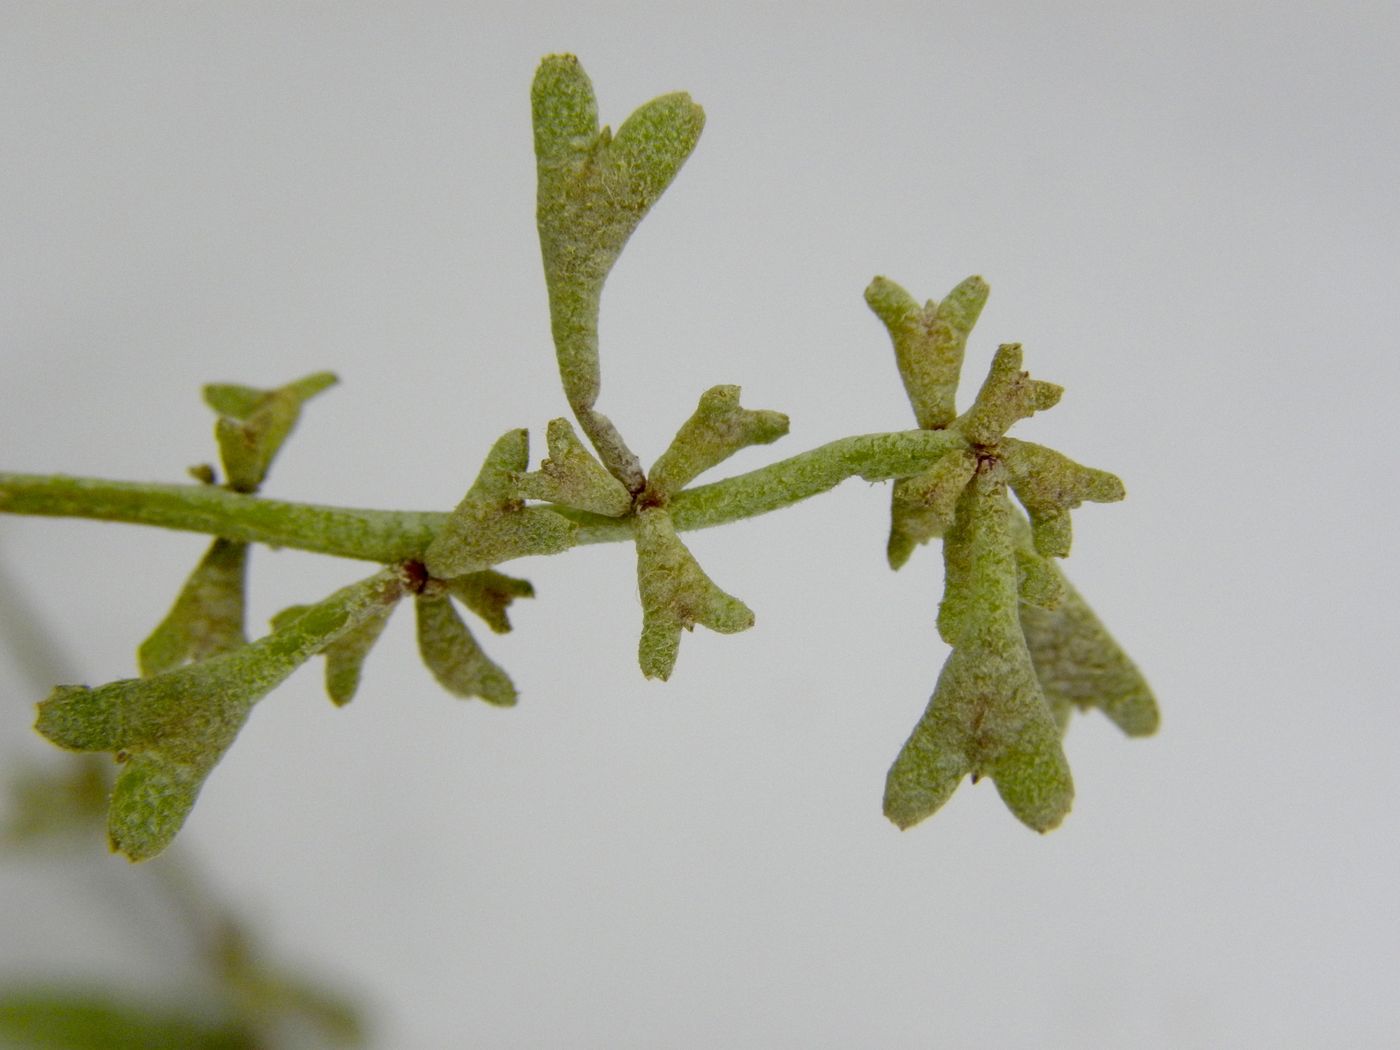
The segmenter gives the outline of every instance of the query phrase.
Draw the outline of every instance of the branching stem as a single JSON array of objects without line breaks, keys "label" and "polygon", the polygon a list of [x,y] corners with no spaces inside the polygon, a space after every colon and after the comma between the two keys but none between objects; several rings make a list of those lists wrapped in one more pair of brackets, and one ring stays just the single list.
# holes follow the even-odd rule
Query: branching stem
[{"label": "branching stem", "polygon": [[[66,476],[0,473],[0,513],[88,518],[162,527],[387,564],[420,557],[448,517],[445,513],[347,508],[290,502],[231,492],[216,486],[124,482]],[[831,489],[851,476],[877,481],[919,473],[963,440],[953,432],[916,430],[847,437],[750,472],[679,493],[670,501],[672,519],[679,530],[708,528],[770,512]],[[580,525],[578,544],[631,540],[633,531],[625,520],[561,510]]]}]

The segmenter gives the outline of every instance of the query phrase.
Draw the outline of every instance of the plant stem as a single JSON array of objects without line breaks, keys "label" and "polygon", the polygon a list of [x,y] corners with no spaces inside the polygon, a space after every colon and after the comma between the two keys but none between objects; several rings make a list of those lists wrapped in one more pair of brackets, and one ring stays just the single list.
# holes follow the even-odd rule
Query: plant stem
[{"label": "plant stem", "polygon": [[[420,557],[447,519],[447,513],[343,508],[268,499],[211,486],[122,482],[88,478],[0,473],[0,512],[57,517],[78,517],[164,527],[387,564]],[[824,492],[855,475],[874,482],[922,472],[947,451],[966,444],[959,435],[946,431],[917,430],[846,437],[756,470],[676,494],[670,504],[673,522],[680,531],[707,528],[763,514]],[[629,520],[560,510],[580,526],[575,542],[582,544],[630,540],[633,534]]]}]

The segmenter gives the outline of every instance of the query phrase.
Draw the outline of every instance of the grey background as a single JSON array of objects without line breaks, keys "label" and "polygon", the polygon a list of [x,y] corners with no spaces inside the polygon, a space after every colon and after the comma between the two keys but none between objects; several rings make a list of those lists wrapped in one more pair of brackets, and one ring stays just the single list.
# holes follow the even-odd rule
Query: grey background
[{"label": "grey background", "polygon": [[[628,248],[604,296],[604,408],[649,459],[712,383],[742,383],[746,403],[790,413],[791,437],[731,461],[734,472],[847,434],[912,426],[884,334],[860,298],[876,272],[932,297],[975,271],[994,289],[969,351],[966,386],[978,382],[997,342],[1021,340],[1032,372],[1067,386],[1061,406],[1017,431],[1125,478],[1128,501],[1079,511],[1069,573],[1151,677],[1165,713],[1158,738],[1126,742],[1101,717],[1078,718],[1066,740],[1079,791],[1071,819],[1044,839],[1016,824],[988,784],[965,786],[935,819],[901,835],[878,812],[884,772],[926,702],[945,652],[932,627],[942,568],[932,547],[896,576],[883,565],[888,489],[857,482],[787,512],[690,539],[701,564],[759,616],[744,636],[688,635],[670,684],[643,682],[634,662],[638,618],[630,552],[609,546],[517,566],[539,589],[510,636],[487,641],[522,689],[514,712],[447,698],[414,660],[410,616],[395,620],[352,707],[334,711],[308,669],[263,704],[205,790],[181,843],[283,956],[359,992],[377,1014],[377,1047],[1170,1047],[1391,1046],[1400,1011],[1394,596],[1397,219],[1400,19],[1393,4],[912,4],[906,5],[10,4],[0,14],[0,460],[9,469],[172,481],[214,452],[199,384],[217,378],[269,385],[329,366],[345,383],[313,404],[270,477],[267,494],[351,505],[448,509],[497,434],[561,414],[534,232],[528,84],[541,54],[573,50],[593,76],[606,122],[661,91],[688,89],[710,118],[699,150]],[[202,538],[77,521],[0,520],[0,560],[38,623],[53,631],[53,674],[94,683],[132,674],[133,652],[205,545]],[[0,975],[82,973],[173,996],[191,969],[122,861],[85,849],[67,858],[0,864]],[[358,578],[359,565],[260,549],[253,560],[255,617]],[[3,655],[0,758],[9,769],[49,754],[27,728],[36,687]]]}]

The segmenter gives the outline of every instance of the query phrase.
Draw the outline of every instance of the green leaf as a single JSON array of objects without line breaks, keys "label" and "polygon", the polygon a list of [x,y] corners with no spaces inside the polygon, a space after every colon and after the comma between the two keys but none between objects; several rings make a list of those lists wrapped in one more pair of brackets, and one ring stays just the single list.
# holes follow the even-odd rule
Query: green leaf
[{"label": "green leaf", "polygon": [[1020,344],[1002,344],[995,355],[989,373],[971,408],[953,423],[972,444],[988,446],[997,442],[1015,422],[1056,405],[1063,394],[1063,388],[1051,383],[1031,379],[1028,373],[1022,371],[1022,349]]},{"label": "green leaf", "polygon": [[[337,707],[345,706],[353,699],[358,689],[365,660],[382,633],[396,605],[385,605],[383,609],[370,614],[361,623],[322,648],[322,654],[326,660],[324,681],[328,696]],[[293,606],[277,614],[271,622],[274,629],[292,622],[307,610],[308,606]]]},{"label": "green leaf", "polygon": [[633,497],[580,442],[568,420],[559,417],[548,424],[547,433],[549,457],[542,461],[539,472],[520,475],[515,489],[523,498],[543,500],[573,508],[612,517],[620,517],[630,512]]},{"label": "green leaf", "polygon": [[1124,499],[1125,491],[1122,482],[1114,474],[1080,465],[1062,454],[1040,445],[1008,438],[1001,443],[1001,454],[1007,468],[1010,485],[1030,516],[1036,551],[1047,557],[1066,557],[1069,553],[1072,539],[1070,511],[1086,501],[1105,503]]},{"label": "green leaf", "polygon": [[185,584],[169,613],[138,649],[138,661],[143,677],[158,674],[189,660],[195,661],[245,645],[247,640],[244,630],[244,610],[248,544],[237,541],[216,539]]},{"label": "green leaf", "polygon": [[1047,702],[1067,715],[1071,707],[1083,710],[1098,708],[1128,736],[1147,736],[1156,732],[1161,718],[1153,692],[1140,671],[1053,562],[1046,563],[1058,578],[1062,599],[1052,610],[1022,604],[1020,618],[1028,649]]},{"label": "green leaf", "polygon": [[305,401],[339,381],[331,372],[313,374],[270,391],[231,384],[210,384],[203,389],[206,402],[220,413],[215,432],[229,487],[235,491],[250,493],[258,491],[272,461],[299,418],[301,407]]},{"label": "green leaf", "polygon": [[735,633],[753,626],[755,616],[745,604],[718,588],[708,577],[676,534],[670,518],[664,509],[656,507],[639,510],[634,520],[637,554],[638,581],[643,611],[643,629],[639,646],[639,661],[645,677],[668,680],[678,655],[681,629],[691,630],[697,622],[719,633]]},{"label": "green leaf", "polygon": [[531,91],[538,173],[537,220],[550,303],[552,331],[563,385],[568,401],[608,470],[633,494],[645,485],[639,462],[609,419],[594,409],[601,385],[597,330],[599,302],[606,277],[638,223],[665,190],[695,146],[704,123],[703,111],[684,94],[668,94],[643,105],[625,121],[614,138],[606,128],[598,129],[596,104],[591,83],[573,55],[554,55],[542,61]]},{"label": "green leaf", "polygon": [[508,633],[512,628],[506,611],[517,597],[534,597],[534,588],[527,580],[516,578],[491,570],[486,570],[444,581],[451,595],[484,620],[494,633]]},{"label": "green leaf", "polygon": [[648,479],[649,491],[663,499],[678,493],[697,476],[748,446],[769,444],[788,433],[789,421],[786,415],[774,411],[745,409],[739,405],[740,387],[732,385],[712,387],[701,396],[697,409],[681,427],[668,448],[651,468]]},{"label": "green leaf", "polygon": [[448,579],[484,570],[497,563],[517,557],[558,553],[572,546],[577,526],[548,508],[526,507],[516,494],[517,481],[528,465],[528,431],[521,429],[507,432],[493,445],[474,484],[448,518],[424,554],[424,563],[434,578]]},{"label": "green leaf", "polygon": [[507,674],[485,655],[453,607],[447,594],[424,594],[415,596],[418,643],[421,657],[435,678],[446,690],[459,697],[478,697],[496,706],[513,706],[517,701],[516,689]]},{"label": "green leaf", "polygon": [[887,559],[892,569],[898,570],[906,563],[916,547],[944,534],[951,525],[959,496],[973,475],[977,464],[976,454],[964,449],[952,449],[924,473],[895,480],[891,498],[891,527],[887,545]]},{"label": "green leaf", "polygon": [[956,416],[955,400],[967,339],[987,300],[990,288],[980,276],[969,277],[955,287],[941,303],[931,300],[922,307],[901,285],[878,275],[865,290],[866,302],[885,325],[893,343],[898,368],[920,428],[940,429],[950,424]]},{"label": "green leaf", "polygon": [[0,989],[0,1043],[16,1050],[255,1050],[257,1044],[252,1034],[237,1024],[218,1024],[172,1011],[159,1009],[82,988],[46,987],[13,987]]},{"label": "green leaf", "polygon": [[398,570],[388,569],[344,589],[281,624],[277,630],[257,642],[149,678],[121,680],[94,689],[83,686],[58,686],[40,706],[36,729],[54,743],[69,750],[114,752],[122,763],[109,811],[108,828],[111,845],[133,860],[145,860],[163,851],[183,824],[209,774],[236,737],[254,705],[308,658],[396,601],[406,584]]},{"label": "green leaf", "polygon": [[885,813],[903,829],[928,817],[947,800],[965,775],[992,777],[1007,806],[1021,821],[1039,832],[1049,830],[1062,820],[1072,804],[1073,785],[1060,742],[1059,729],[1043,694],[1019,623],[1019,570],[1012,539],[1012,510],[1007,496],[1005,468],[992,458],[979,463],[976,475],[959,499],[953,525],[945,537],[946,590],[939,614],[939,631],[953,647],[926,711],[893,764],[886,782]]}]

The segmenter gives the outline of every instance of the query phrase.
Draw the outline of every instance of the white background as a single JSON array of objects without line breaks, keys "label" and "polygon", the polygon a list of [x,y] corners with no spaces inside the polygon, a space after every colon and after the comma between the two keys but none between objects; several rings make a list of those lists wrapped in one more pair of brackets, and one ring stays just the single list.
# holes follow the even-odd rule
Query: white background
[{"label": "white background", "polygon": [[[639,619],[630,551],[611,545],[514,565],[540,592],[516,611],[513,635],[482,638],[522,690],[512,712],[447,697],[415,660],[410,615],[398,615],[348,710],[333,710],[312,667],[267,699],[209,782],[180,843],[280,956],[361,996],[380,1047],[1384,1047],[1400,1022],[1396,558],[1397,220],[1400,18],[1393,4],[540,4],[7,4],[0,25],[0,467],[171,482],[214,451],[200,384],[218,378],[269,386],[329,366],[344,383],[312,404],[270,476],[267,495],[350,505],[450,509],[498,433],[562,415],[535,238],[528,84],[541,54],[577,52],[613,125],[653,94],[686,88],[709,114],[699,150],[627,249],[604,296],[604,409],[649,460],[712,384],[742,383],[746,404],[789,412],[792,436],[730,461],[734,472],[849,434],[912,426],[885,335],[860,298],[876,272],[927,298],[978,272],[994,290],[969,350],[966,388],[975,388],[998,341],[1023,341],[1031,372],[1067,387],[1061,406],[1017,431],[1125,478],[1127,502],[1077,511],[1069,573],[1151,678],[1165,714],[1156,739],[1127,741],[1099,716],[1077,718],[1066,741],[1079,793],[1065,826],[1042,838],[1015,823],[989,785],[965,786],[936,818],[902,835],[879,814],[884,772],[925,704],[945,653],[932,625],[942,574],[936,546],[894,575],[883,564],[888,488],[855,482],[792,510],[687,540],[713,577],[758,613],[744,636],[688,635],[670,684],[644,682],[634,663]],[[0,558],[27,621],[53,631],[52,675],[93,684],[134,673],[133,652],[205,547],[200,537],[82,521],[0,520]],[[0,977],[78,974],[165,996],[193,980],[177,938],[137,898],[131,870],[92,843],[62,861],[0,864]],[[257,620],[364,574],[350,562],[257,550],[252,603]],[[49,754],[28,729],[37,688],[1,657],[0,758],[10,770]]]}]

